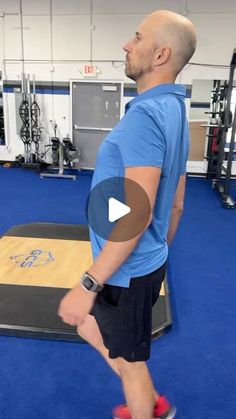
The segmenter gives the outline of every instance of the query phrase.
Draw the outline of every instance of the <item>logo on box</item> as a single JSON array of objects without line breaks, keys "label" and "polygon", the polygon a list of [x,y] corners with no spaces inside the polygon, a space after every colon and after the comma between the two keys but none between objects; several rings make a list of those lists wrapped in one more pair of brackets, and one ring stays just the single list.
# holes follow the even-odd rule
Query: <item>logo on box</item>
[{"label": "logo on box", "polygon": [[32,251],[32,252],[28,254],[24,254],[13,256],[10,257],[11,260],[19,266],[17,267],[24,268],[31,268],[40,266],[45,265],[54,261],[55,260],[51,252],[46,251],[38,249]]}]

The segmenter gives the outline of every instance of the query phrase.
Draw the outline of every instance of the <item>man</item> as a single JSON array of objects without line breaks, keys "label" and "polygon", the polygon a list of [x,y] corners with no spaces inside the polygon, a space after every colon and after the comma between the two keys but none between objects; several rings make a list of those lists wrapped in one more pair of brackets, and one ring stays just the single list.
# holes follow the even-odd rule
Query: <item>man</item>
[{"label": "man", "polygon": [[[185,171],[188,152],[188,130],[184,103],[185,87],[174,84],[176,77],[193,55],[196,45],[196,34],[193,24],[183,16],[167,11],[157,11],[147,16],[141,23],[133,39],[122,48],[126,53],[125,74],[136,82],[139,95],[128,104],[125,115],[105,140],[100,148],[93,180],[93,187],[100,182],[109,177],[123,174],[124,178],[136,182],[145,192],[149,200],[151,213],[141,233],[126,241],[102,240],[95,232],[90,231],[94,258],[94,262],[80,283],[64,297],[59,308],[59,314],[64,321],[72,325],[77,325],[79,334],[98,350],[121,379],[127,403],[114,409],[113,416],[119,419],[134,419],[171,418],[175,417],[175,410],[164,396],[160,396],[155,390],[145,362],[149,357],[151,338],[151,310],[159,295],[161,284],[164,278],[168,246],[174,237],[183,208],[185,181]],[[89,280],[96,292],[90,291]]]}]

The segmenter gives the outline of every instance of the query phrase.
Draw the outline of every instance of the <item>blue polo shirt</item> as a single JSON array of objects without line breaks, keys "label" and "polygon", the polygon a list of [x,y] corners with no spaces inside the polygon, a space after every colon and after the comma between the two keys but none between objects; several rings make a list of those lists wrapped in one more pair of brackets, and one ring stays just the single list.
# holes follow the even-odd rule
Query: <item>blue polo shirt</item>
[{"label": "blue polo shirt", "polygon": [[[130,278],[139,277],[152,272],[164,264],[168,255],[167,234],[173,201],[180,175],[185,172],[189,146],[188,122],[186,117],[185,102],[186,91],[183,86],[175,84],[162,84],[148,90],[131,100],[126,106],[126,112],[124,116],[104,140],[99,149],[97,156],[96,165],[92,182],[92,188],[102,181],[112,177],[124,177],[126,167],[151,166],[160,167],[162,171],[151,224],[143,234],[135,248],[123,264],[108,280],[107,284],[129,287]],[[90,228],[90,236],[94,260],[99,255],[106,241],[99,236]]]}]

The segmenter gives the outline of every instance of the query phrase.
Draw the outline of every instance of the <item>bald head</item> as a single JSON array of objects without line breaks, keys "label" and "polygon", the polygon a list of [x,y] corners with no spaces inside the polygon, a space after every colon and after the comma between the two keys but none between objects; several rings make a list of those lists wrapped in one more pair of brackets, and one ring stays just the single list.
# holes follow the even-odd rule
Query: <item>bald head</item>
[{"label": "bald head", "polygon": [[186,18],[181,15],[168,11],[161,11],[153,12],[145,18],[138,27],[134,37],[122,47],[126,53],[125,72],[126,76],[136,81],[139,93],[157,84],[174,82],[178,74],[189,61],[195,51],[196,45],[196,32],[192,23]]},{"label": "bald head", "polygon": [[143,20],[142,24],[149,27],[149,29],[152,33],[156,43],[156,46],[162,48],[170,48],[170,64],[177,75],[189,61],[195,52],[197,39],[195,27],[190,20],[183,16],[173,12],[162,10],[151,13]]}]

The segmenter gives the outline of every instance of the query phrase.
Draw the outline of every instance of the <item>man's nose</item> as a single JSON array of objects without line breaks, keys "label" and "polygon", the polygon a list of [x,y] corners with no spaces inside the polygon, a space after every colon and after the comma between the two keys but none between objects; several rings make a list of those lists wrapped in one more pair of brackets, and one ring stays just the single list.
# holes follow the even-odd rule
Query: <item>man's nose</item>
[{"label": "man's nose", "polygon": [[132,47],[132,41],[128,41],[127,43],[123,45],[123,50],[126,52],[130,52]]}]

